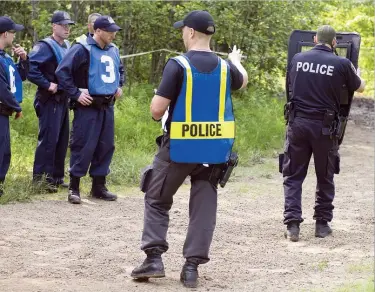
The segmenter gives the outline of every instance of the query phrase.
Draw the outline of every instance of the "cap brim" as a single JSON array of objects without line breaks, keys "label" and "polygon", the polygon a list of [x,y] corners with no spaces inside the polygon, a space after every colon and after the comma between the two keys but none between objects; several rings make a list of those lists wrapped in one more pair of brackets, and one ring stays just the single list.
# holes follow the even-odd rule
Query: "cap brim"
[{"label": "cap brim", "polygon": [[178,21],[173,24],[173,27],[177,29],[179,29],[185,26],[183,20],[179,21]]},{"label": "cap brim", "polygon": [[64,25],[68,24],[71,25],[75,25],[75,22],[71,20],[63,20],[61,21],[55,22],[55,24]]},{"label": "cap brim", "polygon": [[111,25],[107,27],[102,29],[103,30],[107,31],[108,32],[116,32],[122,29],[117,25],[115,24],[111,24]]},{"label": "cap brim", "polygon": [[24,26],[19,24],[15,24],[13,28],[13,30],[17,32],[20,31],[24,30]]}]

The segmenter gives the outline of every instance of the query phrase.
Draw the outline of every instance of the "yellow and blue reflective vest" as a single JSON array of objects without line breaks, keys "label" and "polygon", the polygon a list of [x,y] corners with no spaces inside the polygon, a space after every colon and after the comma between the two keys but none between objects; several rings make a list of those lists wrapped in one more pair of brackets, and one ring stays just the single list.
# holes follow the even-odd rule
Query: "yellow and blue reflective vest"
[{"label": "yellow and blue reflective vest", "polygon": [[179,56],[174,59],[184,68],[184,78],[181,90],[174,109],[171,122],[170,133],[170,157],[172,161],[182,163],[197,163],[218,164],[227,162],[231,153],[235,135],[235,123],[230,88],[230,77],[229,66],[223,59],[219,58],[218,66],[211,72],[207,73],[203,73],[197,70],[190,62],[186,56]]}]

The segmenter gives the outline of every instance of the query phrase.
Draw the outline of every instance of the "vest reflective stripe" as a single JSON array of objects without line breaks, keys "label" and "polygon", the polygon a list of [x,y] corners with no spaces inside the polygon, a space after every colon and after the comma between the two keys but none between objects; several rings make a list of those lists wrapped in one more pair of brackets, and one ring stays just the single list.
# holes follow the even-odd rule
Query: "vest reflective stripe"
[{"label": "vest reflective stripe", "polygon": [[79,37],[78,37],[75,39],[76,43],[81,43],[86,42],[87,38],[87,35],[84,34],[82,35]]},{"label": "vest reflective stripe", "polygon": [[209,163],[214,164],[227,162],[234,142],[235,132],[235,125],[232,108],[232,103],[230,95],[230,82],[228,74],[228,66],[226,62],[220,58],[218,66],[210,73],[201,73],[196,69],[190,65],[189,60],[183,56],[174,58],[184,69],[184,81],[174,109],[170,129],[170,152],[171,160],[175,162],[188,163]]},{"label": "vest reflective stripe", "polygon": [[227,139],[234,138],[235,132],[235,125],[234,121],[230,121],[224,122],[225,121],[221,122],[175,122],[171,123],[171,138],[176,139],[221,139],[225,138]]},{"label": "vest reflective stripe", "polygon": [[[219,120],[220,122],[224,122],[225,105],[226,93],[226,87],[227,81],[226,83],[227,77],[227,66],[224,60],[222,59],[220,59],[221,63],[221,75],[220,80],[221,78],[220,89],[220,93],[219,112]],[[233,131],[233,136],[231,137],[234,137],[234,133]]]},{"label": "vest reflective stripe", "polygon": [[45,43],[50,47],[54,54],[56,58],[58,64],[59,64],[67,52],[70,47],[70,43],[66,40],[64,40],[64,42],[66,46],[66,48],[63,47],[54,40],[50,38],[46,38],[42,40],[41,41]]},{"label": "vest reflective stripe", "polygon": [[191,118],[192,114],[191,112],[192,100],[192,85],[193,85],[191,68],[189,62],[183,56],[179,56],[175,58],[180,61],[183,65],[185,67],[186,73],[187,78],[186,83],[185,109],[186,122],[188,123],[191,122]]},{"label": "vest reflective stripe", "polygon": [[17,68],[13,61],[13,59],[7,54],[6,53],[4,57],[0,56],[0,63],[3,66],[7,76],[6,75],[7,79],[10,89],[10,91],[13,93],[14,97],[17,101],[17,102],[21,103],[23,98],[23,91],[22,80]]}]

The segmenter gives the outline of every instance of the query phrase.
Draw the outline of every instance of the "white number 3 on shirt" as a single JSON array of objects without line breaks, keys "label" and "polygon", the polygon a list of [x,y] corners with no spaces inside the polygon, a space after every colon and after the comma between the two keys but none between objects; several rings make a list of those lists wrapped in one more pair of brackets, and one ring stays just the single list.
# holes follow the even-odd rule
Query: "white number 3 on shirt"
[{"label": "white number 3 on shirt", "polygon": [[101,57],[101,62],[106,64],[106,72],[110,74],[109,75],[105,74],[102,74],[101,77],[104,83],[111,83],[115,82],[116,79],[114,69],[114,63],[113,59],[109,56],[103,55]]},{"label": "white number 3 on shirt", "polygon": [[16,93],[16,87],[15,76],[14,72],[15,74],[15,69],[11,66],[9,66],[9,70],[10,82],[10,87],[11,91],[13,94]]}]

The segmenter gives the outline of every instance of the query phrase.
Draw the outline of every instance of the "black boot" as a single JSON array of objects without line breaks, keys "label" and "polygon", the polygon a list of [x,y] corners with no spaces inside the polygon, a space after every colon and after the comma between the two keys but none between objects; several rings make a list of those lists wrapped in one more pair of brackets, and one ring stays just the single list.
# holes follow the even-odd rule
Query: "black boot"
[{"label": "black boot", "polygon": [[0,179],[0,198],[4,193],[4,179]]},{"label": "black boot", "polygon": [[92,177],[93,179],[92,183],[91,196],[95,198],[101,199],[107,201],[113,201],[117,199],[117,195],[114,194],[108,191],[106,187],[106,180],[105,176],[95,176],[97,177]]},{"label": "black boot", "polygon": [[285,237],[286,238],[293,242],[295,242],[299,241],[299,235],[300,231],[299,222],[295,221],[292,221],[287,224],[287,229],[284,235]]},{"label": "black boot", "polygon": [[137,267],[132,271],[131,276],[132,277],[136,279],[145,280],[149,278],[160,278],[165,277],[165,272],[164,267],[161,256],[161,253],[156,252],[150,251],[146,251],[147,257],[144,261],[141,266]]},{"label": "black boot", "polygon": [[80,193],[79,189],[80,179],[79,177],[75,177],[71,175],[70,178],[69,190],[68,201],[73,204],[80,204],[81,202]]},{"label": "black boot", "polygon": [[322,238],[324,238],[329,235],[332,234],[332,230],[327,222],[328,221],[322,220],[317,220],[316,222],[315,237]]},{"label": "black boot", "polygon": [[180,276],[180,280],[186,288],[196,288],[198,285],[198,272],[197,267],[198,269],[198,264],[187,260],[184,265],[181,272]]}]

